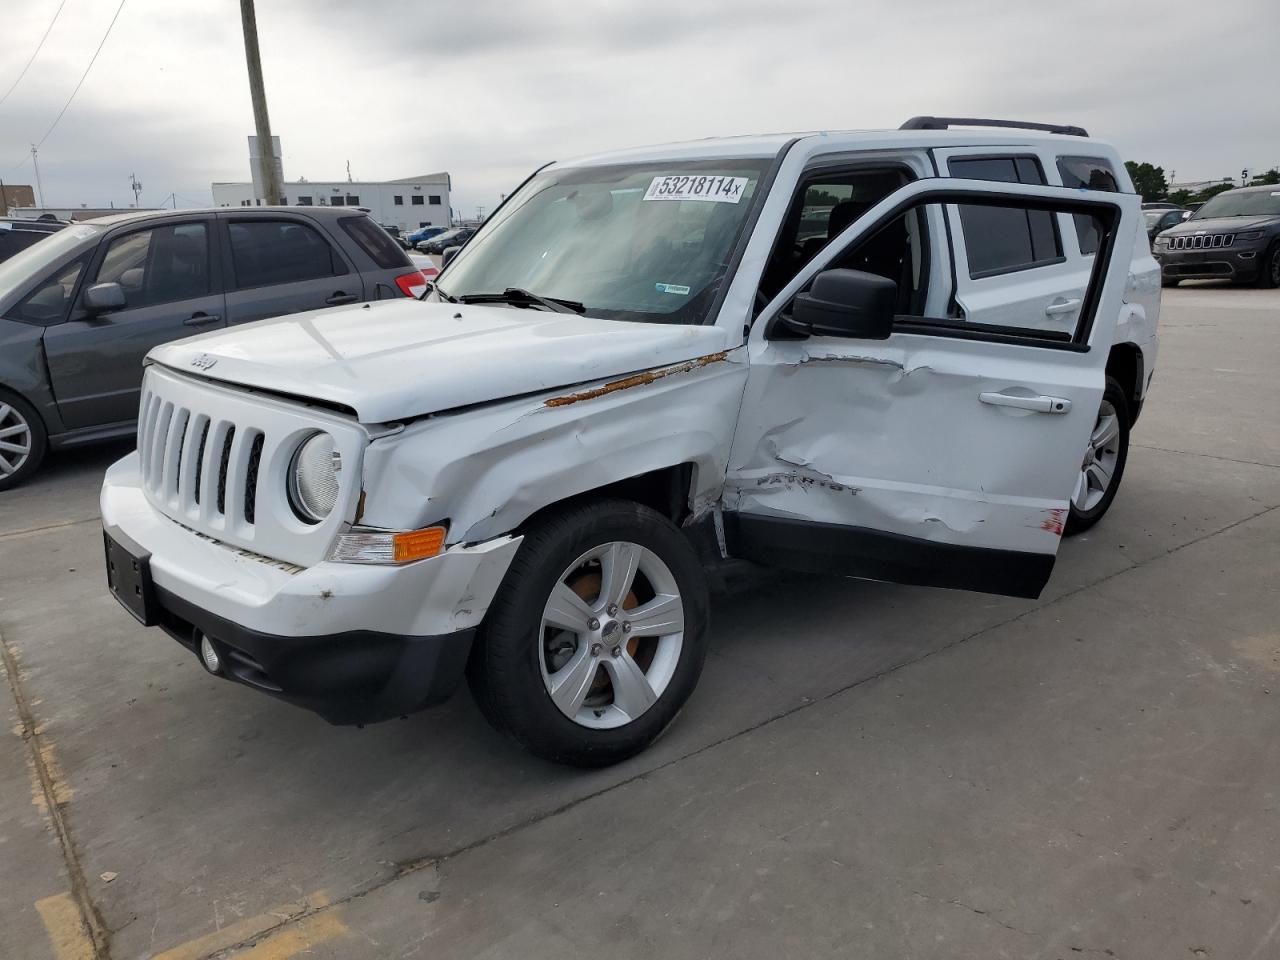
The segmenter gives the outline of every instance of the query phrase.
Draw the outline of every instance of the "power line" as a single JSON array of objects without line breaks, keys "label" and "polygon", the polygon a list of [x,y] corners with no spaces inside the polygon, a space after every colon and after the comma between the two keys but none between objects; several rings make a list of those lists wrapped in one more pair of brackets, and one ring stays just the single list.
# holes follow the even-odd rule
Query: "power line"
[{"label": "power line", "polygon": [[[51,125],[38,142],[34,144],[35,149],[41,147],[57,126],[83,84],[110,34],[127,0],[120,0],[120,3],[99,44],[76,85]],[[24,159],[15,166],[19,166],[26,160]]]},{"label": "power line", "polygon": [[13,83],[0,99],[0,106],[4,103],[23,78],[42,48],[48,36],[57,20],[67,0],[62,0],[49,24],[31,56]]}]

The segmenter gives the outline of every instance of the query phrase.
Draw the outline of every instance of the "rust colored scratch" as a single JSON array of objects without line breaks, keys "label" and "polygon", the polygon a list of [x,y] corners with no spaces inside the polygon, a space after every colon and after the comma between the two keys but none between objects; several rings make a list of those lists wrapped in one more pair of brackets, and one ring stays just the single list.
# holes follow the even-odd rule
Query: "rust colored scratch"
[{"label": "rust colored scratch", "polygon": [[727,351],[722,351],[717,353],[701,357],[672,366],[644,372],[608,383],[600,387],[566,396],[550,398],[544,402],[547,407],[555,407],[567,405],[595,398],[626,389],[651,383],[669,376],[687,372],[727,359]]}]

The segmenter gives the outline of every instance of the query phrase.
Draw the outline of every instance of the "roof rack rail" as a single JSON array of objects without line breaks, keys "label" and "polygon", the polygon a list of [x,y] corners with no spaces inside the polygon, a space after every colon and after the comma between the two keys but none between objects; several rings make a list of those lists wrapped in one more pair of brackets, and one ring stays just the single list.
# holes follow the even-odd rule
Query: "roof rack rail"
[{"label": "roof rack rail", "polygon": [[944,130],[954,126],[973,127],[990,127],[1034,130],[1069,136],[1088,137],[1087,131],[1080,126],[1051,124],[994,119],[918,116],[905,121],[899,129],[906,130]]}]

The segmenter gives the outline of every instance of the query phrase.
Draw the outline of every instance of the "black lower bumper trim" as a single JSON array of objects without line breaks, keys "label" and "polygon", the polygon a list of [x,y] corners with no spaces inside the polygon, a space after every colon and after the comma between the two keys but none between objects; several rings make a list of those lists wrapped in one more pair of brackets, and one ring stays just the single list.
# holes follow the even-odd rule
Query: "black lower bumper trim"
[{"label": "black lower bumper trim", "polygon": [[334,724],[368,723],[402,716],[442,702],[451,696],[461,680],[475,632],[474,628],[438,636],[408,636],[361,630],[320,636],[294,637],[260,633],[215,615],[156,585],[155,590],[158,626],[184,646],[197,652],[200,633],[208,637],[224,661],[223,676],[313,711]]}]

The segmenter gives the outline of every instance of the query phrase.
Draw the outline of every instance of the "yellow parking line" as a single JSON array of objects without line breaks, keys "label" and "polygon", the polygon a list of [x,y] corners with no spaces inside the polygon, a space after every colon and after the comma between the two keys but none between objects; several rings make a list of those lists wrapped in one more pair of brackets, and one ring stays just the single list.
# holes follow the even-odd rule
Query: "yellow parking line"
[{"label": "yellow parking line", "polygon": [[[321,890],[300,900],[287,903],[254,917],[247,918],[154,956],[152,960],[197,960],[228,949],[303,917],[296,926],[311,929],[311,921],[325,919],[326,923],[314,925],[319,933],[332,928],[332,933],[315,941],[316,943],[335,938],[347,929],[336,917],[326,913],[308,915],[329,905],[329,897]],[[248,949],[253,950],[265,946],[290,931],[284,930]],[[298,947],[291,953],[268,954],[264,956],[286,958],[297,952]],[[234,956],[260,956],[252,953],[241,953]]]},{"label": "yellow parking line", "polygon": [[64,893],[36,901],[35,906],[41,917],[53,948],[56,960],[93,960],[96,952],[76,902],[71,893]]}]

